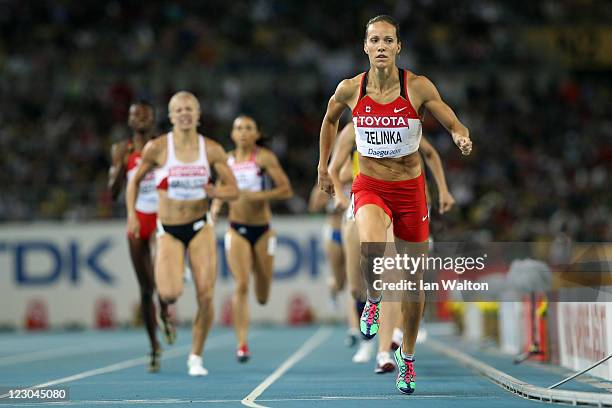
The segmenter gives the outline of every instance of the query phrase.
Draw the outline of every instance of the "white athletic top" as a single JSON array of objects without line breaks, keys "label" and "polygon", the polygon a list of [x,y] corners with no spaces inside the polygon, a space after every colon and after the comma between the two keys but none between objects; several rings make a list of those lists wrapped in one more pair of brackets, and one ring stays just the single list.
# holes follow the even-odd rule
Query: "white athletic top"
[{"label": "white athletic top", "polygon": [[262,191],[264,183],[263,171],[260,166],[257,165],[256,160],[257,147],[252,153],[248,160],[241,162],[237,162],[235,156],[230,155],[227,162],[233,173],[236,179],[239,190],[244,191],[251,191],[253,192]]},{"label": "white athletic top", "polygon": [[178,160],[175,153],[173,139],[173,132],[167,133],[167,160],[163,167],[156,171],[157,189],[168,190],[168,198],[181,201],[200,200],[207,197],[204,186],[209,183],[211,171],[205,150],[205,140],[202,135],[198,135],[199,141],[199,156],[197,160],[193,162],[185,163]]},{"label": "white athletic top", "polygon": [[409,155],[418,150],[422,133],[422,124],[420,118],[410,102],[406,85],[406,71],[399,69],[400,83],[400,96],[390,103],[381,104],[373,100],[366,94],[367,80],[367,72],[363,75],[359,99],[352,113],[355,129],[357,149],[362,156],[380,158],[397,158]]},{"label": "white athletic top", "polygon": [[[155,170],[152,170],[145,175],[139,186],[138,194],[135,209],[140,212],[150,214],[157,213],[158,207],[158,195],[156,189]],[[135,151],[130,154],[128,158],[127,169],[127,178],[128,182],[132,179],[141,160],[141,153]]]}]

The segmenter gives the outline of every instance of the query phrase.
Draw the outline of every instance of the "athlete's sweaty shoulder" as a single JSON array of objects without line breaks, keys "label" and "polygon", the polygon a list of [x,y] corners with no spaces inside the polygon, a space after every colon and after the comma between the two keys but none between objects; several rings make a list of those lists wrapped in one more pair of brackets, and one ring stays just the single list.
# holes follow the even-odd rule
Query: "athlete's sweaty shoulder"
[{"label": "athlete's sweaty shoulder", "polygon": [[266,148],[262,147],[258,147],[257,154],[255,158],[257,165],[263,168],[272,165],[277,164],[278,160],[274,152]]},{"label": "athlete's sweaty shoulder", "polygon": [[408,72],[407,79],[407,85],[410,97],[414,103],[414,108],[418,111],[420,111],[420,106],[426,102],[440,97],[436,88],[432,82],[425,75],[417,75],[411,72]]},{"label": "athlete's sweaty shoulder", "polygon": [[207,151],[210,147],[210,149],[216,150],[220,149],[224,151],[224,150],[221,144],[211,138],[207,137],[208,136],[203,136],[205,141]]},{"label": "athlete's sweaty shoulder", "polygon": [[146,145],[150,145],[155,152],[160,153],[165,152],[167,149],[168,138],[168,134],[163,134],[155,138],[149,140]]},{"label": "athlete's sweaty shoulder", "polygon": [[355,102],[360,88],[361,82],[364,73],[357,75],[354,77],[342,80],[337,87],[334,95],[335,99],[339,102],[347,105],[352,106],[352,102]]},{"label": "athlete's sweaty shoulder", "polygon": [[419,92],[427,91],[430,87],[433,87],[433,83],[427,77],[423,75],[419,75],[408,71],[406,79],[408,86],[409,86],[416,91]]},{"label": "athlete's sweaty shoulder", "polygon": [[142,152],[142,160],[150,163],[155,166],[158,166],[165,162],[166,153],[167,147],[167,134],[163,134],[158,137],[149,140],[145,145]]},{"label": "athlete's sweaty shoulder", "polygon": [[204,137],[206,150],[206,155],[208,159],[209,163],[214,164],[218,162],[227,163],[228,156],[225,151],[221,144],[212,139],[208,137]]}]

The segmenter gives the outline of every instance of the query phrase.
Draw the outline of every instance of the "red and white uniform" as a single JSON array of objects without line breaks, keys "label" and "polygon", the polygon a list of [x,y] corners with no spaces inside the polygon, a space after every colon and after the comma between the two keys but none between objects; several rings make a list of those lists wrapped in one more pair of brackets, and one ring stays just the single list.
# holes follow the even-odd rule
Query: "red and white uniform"
[{"label": "red and white uniform", "polygon": [[[140,225],[140,230],[139,234],[141,239],[148,240],[155,229],[156,225],[156,218],[158,207],[158,196],[155,183],[155,171],[153,170],[145,175],[140,184],[135,208]],[[127,169],[127,178],[128,182],[132,179],[141,160],[141,152],[135,151],[128,156]]]},{"label": "red and white uniform", "polygon": [[[408,99],[406,90],[392,102],[387,104],[380,104],[369,97],[365,92],[366,82],[361,85],[363,95],[359,100],[352,112],[355,129],[357,150],[363,156],[381,158],[397,158],[409,155],[418,150],[422,132],[422,124],[420,118]],[[363,80],[367,81],[367,74],[364,74]],[[401,81],[403,89],[405,81]],[[405,73],[402,69],[400,75]]]},{"label": "red and white uniform", "polygon": [[[359,99],[352,112],[355,129],[357,150],[363,156],[377,158],[399,158],[412,154],[418,150],[422,132],[422,124],[419,116],[409,100],[406,82],[406,71],[399,69],[400,87],[400,94],[392,103],[383,104],[376,102],[366,94],[368,72],[363,75]],[[359,173],[355,179],[352,188],[355,214],[365,204],[373,204],[383,209],[392,220],[396,237],[409,242],[418,242],[427,241],[429,234],[429,216],[427,208],[423,173],[414,179],[398,181],[379,180]]]},{"label": "red and white uniform", "polygon": [[235,156],[231,155],[229,157],[227,163],[231,169],[236,179],[239,190],[244,191],[250,191],[255,192],[262,191],[264,182],[263,171],[260,166],[257,165],[256,158],[257,149],[254,149],[248,160],[241,162],[237,162]]},{"label": "red and white uniform", "polygon": [[210,167],[205,150],[205,140],[202,135],[198,135],[199,143],[199,154],[198,159],[192,162],[185,163],[178,160],[175,153],[173,137],[173,132],[167,133],[167,160],[163,167],[156,170],[156,180],[157,188],[163,190],[167,190],[167,195],[169,199],[183,201],[201,200],[207,197],[204,186],[209,183],[211,174]]},{"label": "red and white uniform", "polygon": [[[145,175],[140,184],[135,208],[138,211],[144,213],[156,213],[158,209],[158,195],[156,190],[155,177],[155,170],[152,170]],[[128,182],[132,179],[141,160],[141,152],[134,151],[128,156],[127,171],[127,178]]]}]

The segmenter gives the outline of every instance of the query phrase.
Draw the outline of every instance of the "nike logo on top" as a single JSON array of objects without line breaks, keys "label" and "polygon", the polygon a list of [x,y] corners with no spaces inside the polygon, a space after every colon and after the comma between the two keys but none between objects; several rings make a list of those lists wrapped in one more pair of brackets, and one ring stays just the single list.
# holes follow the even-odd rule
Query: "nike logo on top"
[{"label": "nike logo on top", "polygon": [[396,108],[394,108],[394,113],[398,113],[402,111],[408,107],[406,106],[403,107],[398,109]]},{"label": "nike logo on top", "polygon": [[428,215],[426,215],[423,217],[422,218],[423,223],[428,217]]}]

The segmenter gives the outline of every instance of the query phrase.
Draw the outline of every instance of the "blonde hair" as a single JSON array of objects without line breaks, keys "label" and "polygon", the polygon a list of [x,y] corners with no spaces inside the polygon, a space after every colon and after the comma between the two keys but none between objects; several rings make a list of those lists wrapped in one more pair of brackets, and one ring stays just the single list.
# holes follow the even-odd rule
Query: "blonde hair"
[{"label": "blonde hair", "polygon": [[172,96],[168,104],[168,110],[169,114],[171,112],[171,108],[173,104],[176,100],[181,99],[188,98],[193,100],[199,112],[200,110],[200,105],[198,100],[194,94],[190,92],[186,91],[179,91]]}]

